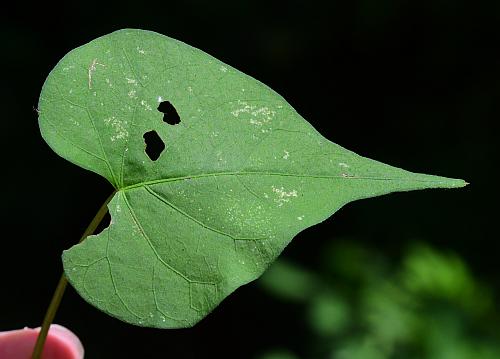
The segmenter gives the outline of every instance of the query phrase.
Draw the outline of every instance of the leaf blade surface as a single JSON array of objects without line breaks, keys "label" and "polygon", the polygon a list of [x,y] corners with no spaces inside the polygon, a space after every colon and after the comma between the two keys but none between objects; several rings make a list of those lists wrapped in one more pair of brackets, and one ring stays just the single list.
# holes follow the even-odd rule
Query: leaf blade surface
[{"label": "leaf blade surface", "polygon": [[[429,188],[463,187],[464,181],[413,173],[359,156],[325,139],[280,96],[263,84],[199,50],[165,36],[143,30],[122,30],[97,39],[67,54],[52,71],[44,85],[40,99],[40,126],[43,137],[55,152],[72,162],[107,178],[118,191],[108,207],[113,221],[107,229],[64,252],[63,259],[66,276],[83,298],[106,313],[133,324],[163,328],[193,326],[236,288],[257,278],[298,232],[324,220],[348,202],[393,192]],[[167,147],[154,162],[145,154],[143,134],[155,130]],[[156,108],[165,99],[173,104],[181,119],[180,124],[168,125]]]}]

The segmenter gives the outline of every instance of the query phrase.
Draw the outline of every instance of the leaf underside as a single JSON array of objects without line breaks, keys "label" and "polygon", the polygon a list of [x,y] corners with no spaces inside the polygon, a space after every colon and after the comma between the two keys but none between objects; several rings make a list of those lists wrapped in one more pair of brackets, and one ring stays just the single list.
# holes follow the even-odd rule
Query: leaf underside
[{"label": "leaf underside", "polygon": [[[42,135],[54,151],[71,162],[107,178],[118,191],[108,206],[112,219],[110,227],[63,253],[64,270],[69,281],[86,301],[112,316],[136,325],[163,328],[189,327],[198,322],[236,288],[259,277],[297,233],[326,219],[348,202],[396,191],[464,186],[464,181],[412,173],[359,156],[325,139],[279,95],[263,84],[197,49],[157,33],[140,30],[121,30],[97,39],[70,52],[55,67],[44,84],[39,103],[39,123]],[[156,160],[152,160],[145,151],[144,135],[154,130],[166,147]],[[168,100],[180,116],[180,123],[169,124],[157,107]]]}]

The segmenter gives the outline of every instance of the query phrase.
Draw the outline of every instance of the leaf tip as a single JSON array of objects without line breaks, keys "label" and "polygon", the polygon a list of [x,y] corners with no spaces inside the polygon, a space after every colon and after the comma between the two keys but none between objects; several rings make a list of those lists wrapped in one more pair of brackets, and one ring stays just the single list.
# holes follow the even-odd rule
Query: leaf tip
[{"label": "leaf tip", "polygon": [[461,179],[447,179],[447,182],[448,188],[461,188],[465,187],[471,183]]}]

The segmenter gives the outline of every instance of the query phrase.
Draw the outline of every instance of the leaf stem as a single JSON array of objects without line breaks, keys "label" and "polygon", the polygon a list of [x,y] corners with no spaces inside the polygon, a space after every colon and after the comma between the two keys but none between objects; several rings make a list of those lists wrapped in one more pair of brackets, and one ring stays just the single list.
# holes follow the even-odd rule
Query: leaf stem
[{"label": "leaf stem", "polygon": [[[59,281],[45,315],[42,326],[37,339],[31,359],[40,359],[43,351],[44,346],[48,333],[50,327],[56,314],[60,304],[68,282],[63,272]],[[79,243],[94,232],[103,219],[107,212],[107,205],[116,193],[116,189],[106,200],[100,208],[97,213],[88,226],[81,237]]]}]

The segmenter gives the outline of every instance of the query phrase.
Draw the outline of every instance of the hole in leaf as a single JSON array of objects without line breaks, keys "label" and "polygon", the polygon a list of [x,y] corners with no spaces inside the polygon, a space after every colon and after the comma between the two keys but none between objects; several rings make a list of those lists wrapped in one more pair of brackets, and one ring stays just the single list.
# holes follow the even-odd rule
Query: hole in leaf
[{"label": "hole in leaf", "polygon": [[153,131],[146,132],[143,136],[146,145],[145,152],[152,161],[156,161],[158,159],[165,148],[165,144],[156,131],[152,130]]},{"label": "hole in leaf", "polygon": [[163,113],[163,121],[168,124],[173,125],[179,124],[181,120],[174,106],[168,101],[162,101],[157,108],[159,112]]}]

